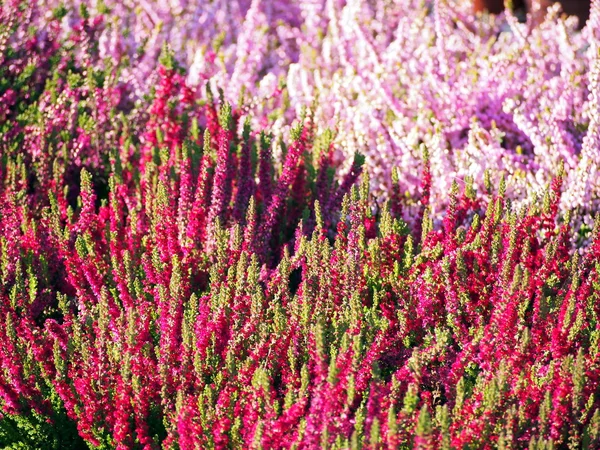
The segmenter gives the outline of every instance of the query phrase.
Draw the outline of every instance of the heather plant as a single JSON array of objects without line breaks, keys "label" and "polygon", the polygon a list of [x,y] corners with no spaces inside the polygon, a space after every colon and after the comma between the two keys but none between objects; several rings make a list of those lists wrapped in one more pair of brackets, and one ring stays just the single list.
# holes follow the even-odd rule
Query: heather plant
[{"label": "heather plant", "polygon": [[[363,169],[370,160],[357,153],[342,168],[335,158],[349,149],[338,144],[353,132],[343,118],[330,131],[322,115],[327,95],[296,115],[288,133],[278,133],[277,126],[243,101],[232,103],[226,82],[194,86],[176,50],[163,47],[155,63],[123,53],[110,60],[102,53],[105,19],[126,20],[113,12],[100,19],[92,8],[58,8],[46,16],[18,1],[2,5],[0,36],[0,176],[0,444],[7,448],[456,448],[600,448],[599,346],[600,222],[587,232],[562,197],[579,191],[583,207],[592,210],[597,124],[597,48],[591,50],[590,98],[564,114],[580,126],[581,156],[558,158],[551,183],[529,204],[520,204],[508,176],[489,171],[452,182],[443,196],[439,188],[440,141],[422,139],[413,163],[394,169],[384,202],[379,195],[380,180]],[[279,121],[294,111],[273,103]],[[146,80],[130,76],[148,62]],[[328,14],[350,10],[329,1]],[[487,128],[472,120],[479,140]],[[249,43],[254,29],[247,25],[245,43]],[[260,3],[247,6],[260,16]],[[546,133],[539,123],[530,132]],[[434,17],[441,34],[445,22]],[[442,133],[451,122],[436,125]],[[463,138],[475,141],[475,130]],[[516,30],[528,29],[513,21]]]},{"label": "heather plant", "polygon": [[[580,181],[596,169],[585,157],[584,143],[595,115],[593,68],[597,57],[598,2],[592,2],[590,18],[580,33],[576,17],[562,17],[559,4],[550,7],[542,21],[532,16],[520,23],[509,6],[501,15],[472,15],[472,2],[455,0],[352,1],[327,0],[294,2],[280,0],[219,2],[191,1],[112,1],[92,2],[69,0],[60,29],[67,33],[78,21],[80,4],[90,13],[107,16],[99,37],[100,56],[130,61],[123,74],[140,94],[156,83],[153,73],[163,44],[168,41],[186,72],[187,82],[202,89],[222,87],[227,101],[250,110],[254,128],[268,125],[276,136],[288,136],[292,121],[305,105],[315,102],[315,125],[319,133],[336,128],[334,163],[349,168],[354,152],[365,154],[373,190],[381,202],[392,188],[392,172],[396,166],[401,171],[400,188],[416,200],[422,143],[430,148],[433,178],[431,203],[433,215],[440,220],[452,181],[472,177],[480,193],[488,168],[499,182],[500,172],[506,173],[507,191],[513,200],[531,204],[533,190],[539,194],[556,174],[563,160],[572,179],[561,203],[561,212],[578,207],[589,228],[598,202],[598,185],[592,180]],[[405,220],[414,220],[420,206],[405,209]],[[57,1],[43,2],[43,7],[62,5]]]},{"label": "heather plant", "polygon": [[[442,229],[433,229],[425,207],[421,239],[416,239],[387,206],[374,215],[369,204],[368,178],[344,196],[339,216],[329,226],[316,200],[312,234],[303,228],[310,220],[300,222],[290,246],[284,245],[277,261],[271,255],[277,244],[256,237],[271,219],[272,208],[260,208],[254,196],[245,212],[245,225],[226,216],[196,233],[191,243],[175,210],[187,196],[177,181],[185,176],[163,156],[159,164],[149,162],[140,180],[127,187],[124,174],[112,174],[108,201],[96,209],[91,174],[82,171],[79,208],[69,215],[54,197],[37,222],[26,208],[18,208],[11,188],[3,193],[3,255],[17,255],[15,266],[3,257],[3,429],[5,443],[23,441],[21,430],[28,428],[42,434],[40,415],[56,424],[68,417],[88,445],[124,448],[160,446],[185,448],[260,447],[398,447],[531,446],[598,444],[597,339],[598,231],[583,256],[571,250],[569,220],[555,222],[563,174],[556,179],[541,206],[515,212],[501,187],[487,206],[475,202],[472,187],[461,193],[455,184]],[[223,106],[219,126],[223,136],[231,113]],[[213,184],[206,204],[213,206],[222,192]],[[307,132],[298,130],[295,143],[305,141]],[[38,306],[43,292],[49,297],[43,310]],[[206,179],[190,183],[197,193]],[[219,158],[212,165],[216,183]],[[285,163],[279,181],[287,181]],[[460,226],[469,215],[469,227]]]}]

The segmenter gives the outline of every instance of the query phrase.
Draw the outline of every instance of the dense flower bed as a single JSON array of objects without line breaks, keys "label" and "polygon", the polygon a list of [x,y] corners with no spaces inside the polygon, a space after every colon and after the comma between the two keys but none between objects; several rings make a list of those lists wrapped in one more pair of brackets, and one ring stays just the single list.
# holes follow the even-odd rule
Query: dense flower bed
[{"label": "dense flower bed", "polygon": [[[588,222],[597,209],[599,70],[597,36],[600,3],[594,2],[589,26],[579,35],[570,21],[550,16],[538,29],[517,22],[513,16],[470,18],[464,6],[440,1],[413,9],[422,15],[378,1],[368,15],[356,2],[301,2],[326,11],[323,21],[284,2],[214,2],[196,7],[208,27],[184,25],[193,4],[175,4],[167,11],[142,1],[137,9],[118,2],[52,8],[8,0],[0,12],[0,442],[6,448],[475,448],[600,448],[600,225]],[[217,37],[218,25],[242,17],[241,28]],[[546,184],[524,203],[524,188]],[[264,47],[254,52],[255,33],[263,33]],[[198,45],[193,56],[182,54],[190,40]],[[371,50],[348,44],[358,35]],[[198,52],[213,69],[198,69]],[[282,75],[288,85],[265,86]],[[332,49],[344,50],[334,63]],[[248,97],[236,100],[245,85]]]},{"label": "dense flower bed", "polygon": [[[600,186],[594,174],[599,156],[595,145],[584,140],[590,126],[597,118],[597,106],[589,96],[600,39],[600,17],[596,5],[583,32],[576,32],[576,18],[561,18],[558,4],[549,10],[546,20],[538,26],[519,22],[510,11],[499,16],[473,17],[471,0],[416,0],[384,1],[338,0],[138,1],[106,0],[99,2],[68,0],[73,9],[61,22],[63,31],[75,25],[79,4],[89,4],[90,11],[109,12],[99,36],[100,57],[129,58],[132,66],[124,72],[142,92],[157,81],[151,76],[163,43],[168,42],[187,69],[187,82],[203,89],[206,82],[223,89],[226,100],[250,110],[254,128],[268,127],[277,135],[287,135],[293,118],[306,106],[314,104],[316,130],[335,129],[336,163],[349,163],[357,150],[365,155],[375,194],[380,200],[388,196],[394,167],[401,168],[401,190],[415,196],[421,157],[420,143],[429,146],[433,177],[431,210],[438,219],[447,205],[447,193],[453,181],[473,177],[476,187],[483,187],[485,170],[490,169],[497,184],[503,171],[507,181],[507,191],[513,200],[532,200],[532,192],[540,193],[556,174],[562,160],[569,170],[566,193],[562,197],[561,212],[577,207],[587,212],[587,226],[592,226],[591,214],[599,206]],[[406,210],[406,220],[416,213],[417,207]],[[61,3],[57,0],[42,0],[43,6]]]}]

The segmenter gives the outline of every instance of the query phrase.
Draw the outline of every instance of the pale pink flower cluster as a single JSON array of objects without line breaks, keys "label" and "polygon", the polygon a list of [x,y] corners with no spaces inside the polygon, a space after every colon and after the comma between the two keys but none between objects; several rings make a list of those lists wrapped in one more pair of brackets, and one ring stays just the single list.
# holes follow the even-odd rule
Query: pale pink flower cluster
[{"label": "pale pink flower cluster", "polygon": [[[142,84],[156,82],[153,72],[161,47],[167,42],[187,72],[189,84],[222,89],[226,99],[237,105],[241,100],[255,124],[270,127],[275,134],[288,134],[293,121],[307,106],[313,108],[318,129],[332,128],[336,133],[336,162],[349,168],[354,152],[365,153],[375,192],[383,199],[390,193],[392,169],[399,168],[401,189],[414,196],[422,168],[422,144],[429,148],[433,179],[431,203],[435,215],[442,209],[452,182],[471,177],[481,193],[485,173],[489,168],[497,179],[504,173],[509,195],[520,200],[532,199],[532,193],[542,191],[563,161],[570,179],[561,209],[578,208],[589,211],[598,201],[600,190],[597,180],[599,160],[597,43],[600,27],[597,1],[587,26],[579,33],[575,18],[562,17],[558,4],[551,8],[542,24],[520,23],[510,11],[499,16],[474,16],[469,1],[437,0],[364,1],[358,0],[234,0],[199,1],[108,0],[85,2],[94,13],[108,7],[111,13],[100,40],[100,53],[110,58],[130,57],[132,70],[122,75]],[[81,0],[69,0],[66,5],[77,7]],[[69,15],[63,21],[68,29]]]}]

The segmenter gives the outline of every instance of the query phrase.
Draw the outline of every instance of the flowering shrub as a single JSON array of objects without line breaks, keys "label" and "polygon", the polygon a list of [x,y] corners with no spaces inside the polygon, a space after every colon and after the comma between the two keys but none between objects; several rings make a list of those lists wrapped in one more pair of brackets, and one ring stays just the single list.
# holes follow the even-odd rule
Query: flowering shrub
[{"label": "flowering shrub", "polygon": [[[99,38],[100,57],[131,60],[124,73],[140,92],[155,84],[152,72],[164,41],[169,43],[186,69],[188,82],[202,89],[207,85],[223,88],[226,100],[250,110],[254,127],[269,126],[277,136],[287,136],[291,122],[307,104],[314,104],[316,130],[336,129],[334,161],[348,168],[355,151],[365,155],[374,193],[381,201],[391,189],[394,166],[400,168],[400,187],[416,199],[422,142],[431,152],[432,187],[431,212],[440,221],[452,181],[471,176],[480,191],[489,168],[496,184],[504,171],[509,195],[520,204],[529,204],[556,175],[562,160],[570,178],[561,202],[561,212],[579,207],[588,227],[599,205],[600,191],[597,181],[597,145],[586,141],[596,117],[597,105],[591,96],[600,36],[599,2],[593,2],[590,18],[581,33],[577,31],[576,17],[561,17],[559,4],[552,7],[539,27],[534,19],[520,24],[510,9],[498,16],[473,16],[473,0],[438,0],[362,1],[314,0],[298,2],[285,0],[220,2],[210,1],[139,1],[106,0],[99,2],[68,0],[66,4],[74,6],[60,24],[66,32],[76,24],[78,5],[90,3],[90,11],[108,14]],[[405,210],[405,219],[412,221],[418,210],[417,206]],[[59,5],[62,0],[42,0],[41,6]]]},{"label": "flowering shrub", "polygon": [[[165,48],[156,68],[147,69],[151,87],[128,75],[137,62],[105,59],[101,49],[104,19],[82,7],[78,16],[63,7],[41,17],[39,10],[14,1],[2,6],[0,25],[0,379],[0,444],[7,448],[374,448],[600,448],[600,264],[600,222],[593,231],[579,228],[560,200],[582,174],[566,158],[538,202],[521,207],[503,180],[494,183],[494,174],[452,183],[440,202],[437,152],[425,138],[417,162],[395,171],[385,202],[379,202],[359,152],[345,169],[338,166],[336,134],[324,128],[319,106],[301,113],[286,135],[270,134],[267,120],[253,120],[246,104],[228,103],[226,91],[191,84],[173,54]],[[593,169],[597,159],[598,61],[590,76],[590,99],[582,101],[591,112],[585,131],[578,128],[587,112],[572,119],[583,149],[576,165]],[[403,183],[414,183],[412,198],[405,197]],[[406,167],[414,168],[417,181],[405,178]],[[439,222],[435,208],[447,204]],[[527,142],[515,128],[514,142]],[[72,20],[65,35],[64,20]]]}]

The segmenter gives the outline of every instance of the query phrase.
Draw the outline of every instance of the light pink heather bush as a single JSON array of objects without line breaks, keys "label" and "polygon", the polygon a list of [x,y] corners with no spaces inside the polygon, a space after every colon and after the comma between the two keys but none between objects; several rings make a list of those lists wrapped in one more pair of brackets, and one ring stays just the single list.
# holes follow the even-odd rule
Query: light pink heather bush
[{"label": "light pink heather bush", "polygon": [[[561,160],[576,181],[564,196],[562,210],[577,207],[590,210],[597,205],[600,189],[595,181],[599,156],[594,153],[597,101],[593,91],[599,24],[597,2],[584,31],[576,31],[576,18],[561,18],[558,4],[549,10],[545,21],[535,28],[531,22],[519,23],[510,11],[498,16],[472,16],[470,2],[445,0],[433,1],[404,0],[400,1],[319,0],[301,1],[119,1],[88,2],[90,11],[111,11],[100,40],[100,53],[111,58],[130,57],[131,69],[122,76],[141,85],[157,82],[150,75],[164,42],[174,49],[192,85],[222,87],[226,99],[236,103],[242,98],[256,125],[271,127],[276,134],[288,134],[292,119],[308,105],[316,105],[315,118],[321,132],[325,127],[338,130],[336,162],[348,164],[356,150],[366,154],[374,191],[387,198],[394,166],[400,169],[400,188],[413,196],[421,160],[420,143],[429,147],[433,174],[432,213],[437,216],[452,181],[473,177],[475,186],[482,187],[486,169],[506,175],[508,193],[515,199],[532,199],[554,176]],[[72,13],[63,20],[64,28],[70,24]],[[67,5],[80,5],[80,0],[70,0]]]}]

